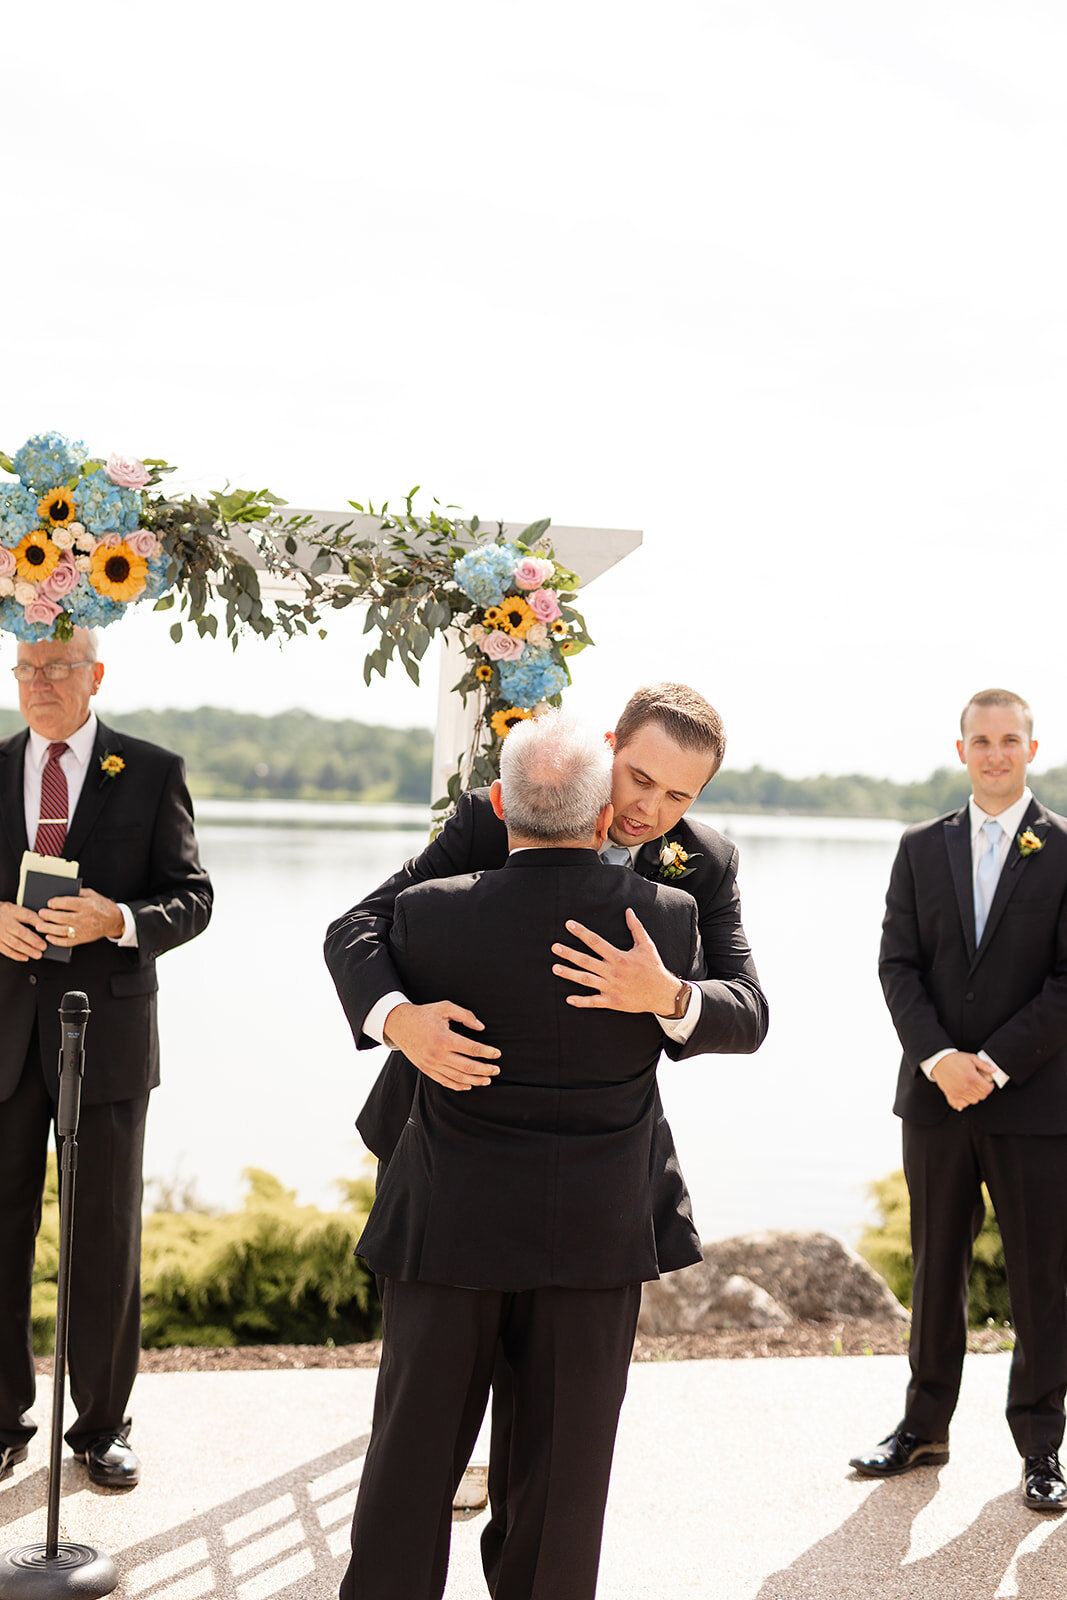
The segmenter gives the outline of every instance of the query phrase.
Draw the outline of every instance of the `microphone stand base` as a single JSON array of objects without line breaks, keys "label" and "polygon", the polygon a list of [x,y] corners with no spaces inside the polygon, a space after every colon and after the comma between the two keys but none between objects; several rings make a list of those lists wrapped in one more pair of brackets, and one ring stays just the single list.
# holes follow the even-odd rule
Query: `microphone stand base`
[{"label": "microphone stand base", "polygon": [[111,1558],[84,1544],[59,1540],[55,1557],[48,1559],[46,1543],[21,1546],[0,1554],[0,1600],[99,1600],[113,1591],[119,1583],[118,1572]]}]

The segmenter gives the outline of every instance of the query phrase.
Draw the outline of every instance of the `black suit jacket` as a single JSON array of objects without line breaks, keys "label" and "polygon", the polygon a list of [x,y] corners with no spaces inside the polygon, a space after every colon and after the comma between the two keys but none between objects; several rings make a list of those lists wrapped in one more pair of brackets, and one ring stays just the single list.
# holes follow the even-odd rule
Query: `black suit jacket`
[{"label": "black suit jacket", "polygon": [[[1032,801],[1019,830],[1032,829],[1044,848],[1024,858],[1013,841],[1000,876],[981,943],[976,949],[969,808],[908,829],[901,840],[888,891],[880,958],[880,980],[903,1050],[894,1110],[901,1118],[929,1126],[959,1114],[993,1133],[1056,1134],[1067,1132],[1067,821]],[[983,1048],[1012,1081],[961,1113],[952,1112],[943,1094],[921,1071],[920,1062],[948,1047],[975,1053]]]},{"label": "black suit jacket", "polygon": [[[139,946],[124,949],[105,939],[74,947],[69,965],[45,959],[20,963],[0,955],[0,1103],[13,1093],[22,1070],[35,1020],[38,1026],[45,1077],[51,1092],[56,1093],[59,1044],[58,1006],[65,991],[83,990],[92,1011],[86,1034],[86,1067],[82,1099],[88,1105],[141,1097],[159,1082],[155,958],[200,933],[210,918],[213,890],[197,855],[191,804],[180,757],[158,746],[125,736],[98,722],[96,743],[64,848],[64,856],[78,861],[83,884],[132,909]],[[26,836],[23,778],[28,731],[0,741],[0,900],[15,901]],[[125,770],[110,779],[100,771],[100,762],[108,752],[121,756]]]},{"label": "black suit jacket", "polygon": [[658,1103],[654,1075],[664,1036],[653,1016],[571,1008],[565,995],[579,991],[552,976],[551,942],[564,936],[565,919],[576,917],[616,944],[626,937],[625,908],[632,905],[672,969],[696,980],[702,975],[694,902],[678,891],[645,882],[627,869],[603,867],[591,849],[526,849],[510,856],[504,869],[424,884],[399,895],[389,946],[407,993],[419,1004],[449,998],[476,1011],[503,1052],[501,1076],[481,1092],[453,1093],[420,1075],[410,1112],[357,1250],[377,1273],[395,1278],[509,1291],[544,1286],[604,1288],[656,1278],[660,1269],[653,1220],[654,1154]]},{"label": "black suit jacket", "polygon": [[[503,865],[508,858],[506,829],[493,810],[487,789],[466,792],[439,837],[376,890],[329,927],[325,944],[326,959],[359,1049],[378,1044],[363,1032],[363,1022],[374,1003],[392,990],[406,991],[387,941],[397,895],[417,883]],[[670,1053],[683,1058],[706,1053],[740,1054],[755,1051],[766,1037],[768,1010],[740,919],[736,847],[713,829],[682,818],[670,834],[690,855],[693,872],[674,886],[695,899],[707,976],[700,984],[703,997],[700,1021],[686,1044]],[[367,1148],[387,1160],[406,1119],[414,1087],[414,1069],[396,1052],[387,1061],[356,1123]],[[656,878],[658,840],[641,848],[634,869],[641,878]],[[624,929],[617,943],[629,947],[630,934]],[[487,1029],[483,1038],[499,1043]],[[659,1029],[662,1048],[667,1038]]]}]

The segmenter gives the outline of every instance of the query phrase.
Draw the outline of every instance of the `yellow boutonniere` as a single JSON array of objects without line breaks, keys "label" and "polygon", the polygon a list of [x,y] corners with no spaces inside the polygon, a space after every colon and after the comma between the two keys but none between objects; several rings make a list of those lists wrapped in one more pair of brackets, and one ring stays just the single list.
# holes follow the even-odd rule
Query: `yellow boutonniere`
[{"label": "yellow boutonniere", "polygon": [[1016,838],[1016,845],[1020,855],[1025,858],[1044,849],[1044,841],[1040,838],[1030,829],[1025,829]]},{"label": "yellow boutonniere", "polygon": [[112,780],[125,770],[125,762],[118,754],[108,753],[101,759],[100,768],[103,775]]},{"label": "yellow boutonniere", "polygon": [[699,854],[686,852],[678,841],[670,841],[663,837],[658,854],[659,867],[658,876],[666,881],[679,881],[696,869],[686,864],[691,860],[696,858]]}]

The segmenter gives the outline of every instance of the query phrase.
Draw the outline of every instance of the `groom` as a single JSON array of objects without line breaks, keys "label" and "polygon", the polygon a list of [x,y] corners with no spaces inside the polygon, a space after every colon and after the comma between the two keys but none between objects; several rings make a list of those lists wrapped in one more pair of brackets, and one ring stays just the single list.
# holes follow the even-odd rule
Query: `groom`
[{"label": "groom", "polygon": [[622,937],[627,909],[637,908],[669,965],[687,980],[702,977],[696,911],[691,897],[597,860],[610,820],[610,757],[602,740],[552,712],[509,733],[491,803],[507,825],[510,850],[504,869],[416,885],[398,897],[390,940],[392,959],[420,1004],[446,993],[481,1011],[504,1048],[505,1068],[488,1094],[453,1094],[423,1074],[357,1250],[384,1283],[383,1351],[372,1429],[353,1522],[351,1563],[340,1588],[342,1600],[439,1600],[446,1578],[452,1497],[478,1430],[499,1349],[513,1378],[510,1512],[492,1588],[498,1600],[593,1600],[611,1459],[644,1282],[659,1276],[650,1160],[659,1108],[654,1079],[663,1036],[652,1016],[567,1006],[567,989],[553,976],[550,946],[569,909],[606,940]]},{"label": "groom", "polygon": [[909,1356],[912,1374],[903,1419],[885,1440],[850,1464],[864,1476],[888,1476],[948,1460],[948,1429],[958,1396],[966,1343],[968,1284],[973,1245],[984,1218],[983,1181],[991,1196],[1001,1231],[1016,1340],[1009,1383],[1007,1419],[1022,1461],[1022,1499],[1035,1512],[1067,1510],[1067,1488],[1059,1461],[1067,1375],[1067,821],[1041,806],[1026,786],[1027,768],[1036,751],[1029,705],[1011,691],[989,690],[975,695],[963,710],[957,750],[972,782],[972,797],[963,811],[910,828],[903,835],[889,885],[880,960],[882,986],[904,1052],[894,1108],[903,1121],[903,1156],[910,1197],[914,1274],[913,1314]]}]

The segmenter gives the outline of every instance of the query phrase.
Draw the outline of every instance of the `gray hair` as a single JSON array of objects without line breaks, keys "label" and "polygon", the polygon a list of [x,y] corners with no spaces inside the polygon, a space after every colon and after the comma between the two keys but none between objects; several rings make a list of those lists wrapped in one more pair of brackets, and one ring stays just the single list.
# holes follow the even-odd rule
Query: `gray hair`
[{"label": "gray hair", "polygon": [[502,807],[510,834],[553,844],[573,840],[591,840],[602,808],[611,800],[612,752],[605,739],[567,714],[553,710],[513,726],[505,739],[501,756]]}]

